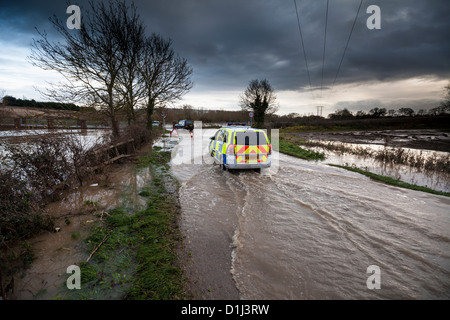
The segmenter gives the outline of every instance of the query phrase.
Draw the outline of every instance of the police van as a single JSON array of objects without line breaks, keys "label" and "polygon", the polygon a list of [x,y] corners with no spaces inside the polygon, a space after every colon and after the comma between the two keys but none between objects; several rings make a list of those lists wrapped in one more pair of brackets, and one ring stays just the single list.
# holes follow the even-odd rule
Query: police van
[{"label": "police van", "polygon": [[256,169],[267,168],[271,166],[272,148],[265,131],[261,129],[256,129],[245,125],[245,123],[238,124],[234,123],[229,123],[218,130],[214,136],[210,138],[209,149],[210,155],[214,158],[214,162],[219,164],[223,170],[232,169]]}]

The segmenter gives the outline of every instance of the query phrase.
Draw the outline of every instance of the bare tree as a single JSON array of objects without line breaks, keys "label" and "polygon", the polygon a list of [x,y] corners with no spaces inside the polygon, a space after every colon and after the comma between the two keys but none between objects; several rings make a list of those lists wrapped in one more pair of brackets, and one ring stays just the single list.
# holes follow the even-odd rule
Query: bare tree
[{"label": "bare tree", "polygon": [[34,40],[32,54],[29,58],[32,64],[46,70],[54,70],[61,74],[67,81],[52,86],[44,94],[53,99],[83,102],[91,105],[100,107],[110,118],[114,136],[119,136],[119,129],[116,112],[121,106],[119,102],[120,92],[117,91],[119,72],[127,63],[130,52],[130,45],[136,38],[135,31],[143,29],[135,6],[127,6],[125,1],[110,1],[107,6],[103,2],[96,4],[90,1],[90,11],[84,10],[80,31],[69,31],[64,22],[53,16],[50,20],[56,30],[65,40],[65,44],[58,42],[51,42],[48,38],[46,33],[38,31],[41,40]]},{"label": "bare tree", "polygon": [[448,83],[444,88],[444,90],[445,100],[450,101],[450,79]]},{"label": "bare tree", "polygon": [[361,118],[365,116],[366,116],[366,112],[362,110],[360,110],[356,112],[355,116]]},{"label": "bare tree", "polygon": [[193,118],[194,109],[192,105],[186,104],[185,103],[182,107],[184,115],[184,118],[188,120],[192,120]]},{"label": "bare tree", "polygon": [[417,111],[417,115],[422,116],[426,114],[426,110],[424,109],[420,109]]},{"label": "bare tree", "polygon": [[440,104],[438,108],[439,108],[439,113],[444,113],[450,112],[450,80],[447,85],[444,88],[444,99]]},{"label": "bare tree", "polygon": [[388,113],[388,115],[392,117],[393,116],[395,115],[396,111],[393,109],[389,109],[387,113]]},{"label": "bare tree", "polygon": [[186,93],[191,89],[193,84],[191,80],[192,68],[188,65],[187,60],[176,55],[172,47],[172,41],[165,39],[159,35],[153,33],[146,41],[144,48],[142,64],[140,68],[141,77],[145,87],[147,103],[146,102],[147,126],[151,130],[152,115],[155,107],[180,99]]},{"label": "bare tree", "polygon": [[369,113],[371,116],[372,117],[381,117],[385,116],[387,112],[386,108],[381,108],[375,107],[369,111]]},{"label": "bare tree", "polygon": [[129,29],[130,40],[126,49],[124,64],[120,70],[118,76],[118,82],[117,89],[120,94],[123,106],[127,115],[128,125],[136,123],[135,109],[144,97],[145,95],[145,87],[140,76],[140,68],[142,67],[144,46],[145,42],[144,27],[141,23],[133,23],[127,25]]},{"label": "bare tree", "polygon": [[412,108],[408,108],[406,107],[404,108],[400,108],[398,111],[399,114],[402,115],[406,116],[411,117],[413,116],[415,112],[414,111]]},{"label": "bare tree", "polygon": [[351,111],[350,112],[347,108],[343,108],[345,109],[335,111],[334,113],[328,115],[329,118],[332,119],[336,120],[337,119],[341,120],[350,119],[354,117]]},{"label": "bare tree", "polygon": [[274,91],[268,80],[264,79],[262,80],[252,80],[243,94],[240,98],[240,103],[243,110],[253,111],[254,113],[255,125],[258,127],[262,127],[264,124],[264,119],[266,114],[273,114],[278,110],[278,106],[275,104],[276,98]]},{"label": "bare tree", "polygon": [[3,99],[6,95],[6,90],[4,89],[0,89],[0,103],[3,103]]}]

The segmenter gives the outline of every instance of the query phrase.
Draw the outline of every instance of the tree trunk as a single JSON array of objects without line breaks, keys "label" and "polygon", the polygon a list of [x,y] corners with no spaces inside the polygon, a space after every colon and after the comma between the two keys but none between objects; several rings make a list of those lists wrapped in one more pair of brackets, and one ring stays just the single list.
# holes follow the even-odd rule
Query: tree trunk
[{"label": "tree trunk", "polygon": [[154,99],[150,98],[149,99],[147,105],[147,127],[150,131],[152,128],[152,116],[155,105],[155,103]]},{"label": "tree trunk", "polygon": [[136,123],[136,118],[133,106],[131,105],[133,104],[127,104],[126,110],[128,125],[130,126],[131,124],[135,125]]},{"label": "tree trunk", "polygon": [[256,101],[254,105],[254,113],[255,127],[260,128],[261,128],[264,126],[265,114],[267,108],[263,101],[262,102]]},{"label": "tree trunk", "polygon": [[117,119],[116,118],[115,114],[113,113],[111,116],[112,129],[113,137],[117,138],[118,137],[120,136],[119,128],[119,124]]},{"label": "tree trunk", "polygon": [[115,138],[119,137],[120,133],[119,132],[119,125],[117,120],[116,117],[115,111],[113,98],[112,87],[108,90],[109,98],[108,105],[111,122],[112,128],[112,133],[114,138]]}]

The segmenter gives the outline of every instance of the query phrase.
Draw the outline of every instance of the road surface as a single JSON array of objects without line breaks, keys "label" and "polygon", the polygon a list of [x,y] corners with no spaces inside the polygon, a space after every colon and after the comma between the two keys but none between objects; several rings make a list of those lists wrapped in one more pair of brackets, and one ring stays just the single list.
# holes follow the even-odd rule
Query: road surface
[{"label": "road surface", "polygon": [[388,186],[371,180],[361,175],[315,162],[309,162],[274,152],[274,156],[279,158],[278,164],[260,173],[253,171],[228,172],[211,163],[207,149],[209,138],[217,130],[209,129],[202,132],[196,130],[192,139],[187,132],[179,131],[180,141],[172,153],[171,169],[174,175],[181,181],[180,202],[182,211],[181,228],[185,237],[185,245],[192,262],[189,270],[198,297],[207,299],[450,299],[450,198]]}]

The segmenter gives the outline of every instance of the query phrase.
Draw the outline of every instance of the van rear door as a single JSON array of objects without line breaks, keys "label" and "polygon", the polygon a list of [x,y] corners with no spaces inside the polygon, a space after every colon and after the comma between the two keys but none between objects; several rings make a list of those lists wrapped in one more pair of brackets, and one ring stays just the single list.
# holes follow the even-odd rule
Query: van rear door
[{"label": "van rear door", "polygon": [[235,150],[236,154],[236,163],[256,163],[267,162],[270,151],[270,145],[266,135],[264,131],[255,131],[250,130],[246,131],[239,131],[235,132],[235,136],[234,140],[236,146]]}]

